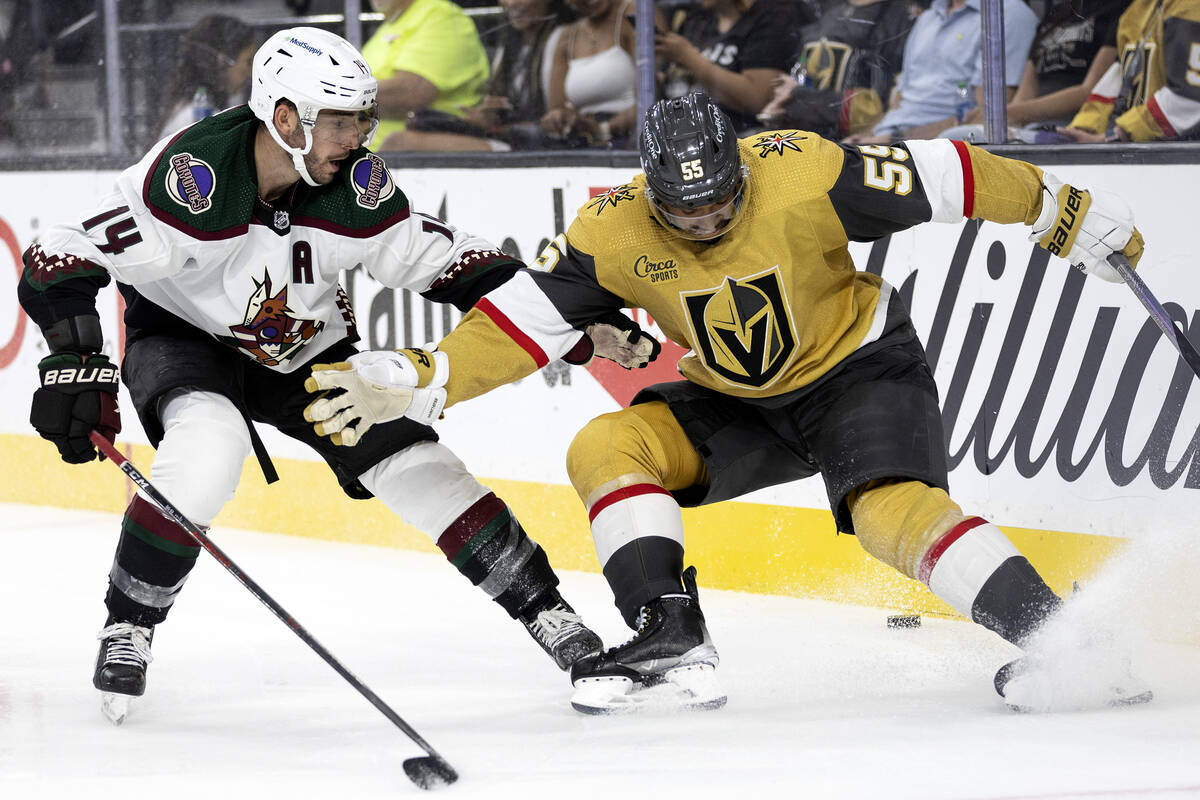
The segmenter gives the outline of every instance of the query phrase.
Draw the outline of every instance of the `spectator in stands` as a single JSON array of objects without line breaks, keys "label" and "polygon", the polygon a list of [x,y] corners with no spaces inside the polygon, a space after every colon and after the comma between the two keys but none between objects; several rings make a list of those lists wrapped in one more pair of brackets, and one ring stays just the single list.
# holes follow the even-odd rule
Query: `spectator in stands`
[{"label": "spectator in stands", "polygon": [[776,80],[772,99],[758,116],[768,127],[796,127],[816,132],[828,138],[839,138],[872,127],[879,121],[902,63],[904,46],[919,9],[910,3],[896,0],[839,0],[829,6],[818,21],[802,31],[803,44],[788,76]]},{"label": "spectator in stands", "polygon": [[[1050,143],[1062,140],[1063,135],[1054,131],[1054,127],[1067,124],[1085,101],[1101,77],[1115,61],[1115,25],[1127,3],[1123,0],[1059,0],[1047,10],[1036,33],[1020,85],[1007,107],[1008,139],[1032,143]],[[985,141],[982,107],[976,107],[965,116],[964,123],[942,132],[941,137],[976,142]]]},{"label": "spectator in stands", "polygon": [[1071,140],[1084,143],[1116,140],[1137,142],[1196,138],[1200,130],[1200,0],[1134,0],[1119,19],[1116,37],[1118,61],[1109,67],[1068,127],[1059,131]]},{"label": "spectator in stands", "polygon": [[573,19],[563,0],[499,0],[507,18],[491,66],[491,75],[485,95],[477,105],[464,109],[465,119],[440,123],[430,120],[410,122],[406,130],[393,136],[393,148],[398,150],[479,151],[542,148],[552,146],[540,126],[540,120],[546,112],[554,50],[565,24]]},{"label": "spectator in stands", "polygon": [[673,64],[666,71],[664,93],[665,97],[679,97],[694,91],[705,91],[727,113],[739,135],[745,135],[764,128],[756,116],[772,98],[774,81],[786,76],[799,45],[801,28],[813,22],[815,17],[807,5],[793,0],[701,0],[699,6],[674,16],[669,29],[655,33],[657,62]]},{"label": "spectator in stands", "polygon": [[248,101],[253,57],[258,45],[254,30],[237,19],[222,15],[211,15],[202,18],[180,36],[176,49],[176,67],[164,90],[161,102],[162,114],[153,130],[153,137],[155,141],[218,111]]},{"label": "spectator in stands", "polygon": [[[981,96],[982,62],[981,0],[933,0],[929,8],[918,17],[906,42],[903,59],[904,70],[898,80],[889,111],[870,133],[851,134],[845,141],[860,144],[885,143],[902,139],[930,138],[960,121],[957,112],[970,88],[975,90],[965,98],[965,104],[975,105]],[[1020,0],[1008,0],[1003,6],[1007,99],[1011,99],[1020,80],[1038,22],[1035,13]]]},{"label": "spectator in stands", "polygon": [[554,51],[549,90],[549,109],[540,121],[543,131],[560,145],[575,146],[599,145],[626,148],[636,123],[636,71],[634,59],[635,25],[625,16],[634,14],[632,0],[566,0],[581,17],[565,27]]},{"label": "spectator in stands", "polygon": [[362,48],[362,55],[379,81],[378,97],[380,120],[377,138],[381,150],[394,149],[388,137],[404,129],[411,115],[417,118],[462,119],[465,115],[463,109],[480,103],[489,74],[487,56],[473,21],[452,0],[371,0],[372,7],[384,15],[384,21]]}]

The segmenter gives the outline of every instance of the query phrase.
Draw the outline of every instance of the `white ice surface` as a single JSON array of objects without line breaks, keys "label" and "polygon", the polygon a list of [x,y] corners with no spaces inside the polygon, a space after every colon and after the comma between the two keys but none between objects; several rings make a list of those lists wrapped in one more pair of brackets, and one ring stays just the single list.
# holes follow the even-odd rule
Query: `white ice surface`
[{"label": "white ice surface", "polygon": [[[461,780],[439,794],[449,798],[917,798],[954,800],[1200,797],[1200,648],[1155,640],[1141,644],[1136,663],[1158,696],[1147,706],[1091,713],[1015,715],[1005,709],[991,687],[992,673],[1016,651],[980,627],[930,618],[917,630],[888,630],[883,610],[703,589],[702,603],[722,658],[720,674],[731,699],[721,712],[627,718],[584,718],[570,710],[568,681],[516,625],[437,556],[217,529],[219,544],[314,635],[458,768]],[[424,795],[404,777],[401,762],[421,752],[205,553],[168,620],[156,633],[148,691],[120,729],[103,720],[90,681],[108,569],[120,519],[116,515],[0,505],[0,608],[6,614],[0,652],[0,798],[389,798]],[[564,594],[611,645],[627,637],[600,575],[563,573]]]}]

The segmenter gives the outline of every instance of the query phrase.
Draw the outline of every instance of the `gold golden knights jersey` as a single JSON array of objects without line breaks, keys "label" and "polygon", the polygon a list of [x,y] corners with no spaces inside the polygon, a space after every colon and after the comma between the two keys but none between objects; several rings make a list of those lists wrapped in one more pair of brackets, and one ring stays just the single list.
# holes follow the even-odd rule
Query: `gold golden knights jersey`
[{"label": "gold golden knights jersey", "polygon": [[967,217],[1032,224],[1041,208],[1041,171],[1032,165],[991,155],[964,143],[945,140],[907,142],[895,145],[843,146],[802,130],[766,132],[740,141],[741,156],[749,171],[746,197],[737,224],[715,242],[693,242],[675,235],[651,217],[641,175],[588,201],[568,229],[548,246],[534,266],[485,296],[438,347],[450,355],[449,405],[526,375],[568,351],[588,322],[619,307],[645,308],[668,338],[692,351],[680,361],[679,370],[688,381],[737,397],[766,397],[790,392],[818,379],[838,363],[908,317],[889,286],[875,275],[857,271],[848,251],[849,241],[869,241],[926,221],[958,222]]},{"label": "gold golden knights jersey", "polygon": [[1127,132],[1134,142],[1192,137],[1200,125],[1200,0],[1134,0],[1120,17],[1117,32],[1118,59],[1101,78],[1072,122],[1072,126],[1096,133],[1105,133],[1112,122]]}]

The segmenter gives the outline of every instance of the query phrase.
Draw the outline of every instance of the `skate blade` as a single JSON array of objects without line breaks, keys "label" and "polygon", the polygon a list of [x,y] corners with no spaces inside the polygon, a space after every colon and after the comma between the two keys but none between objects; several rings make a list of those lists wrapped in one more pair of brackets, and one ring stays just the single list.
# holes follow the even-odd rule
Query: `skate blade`
[{"label": "skate blade", "polygon": [[1005,705],[1014,712],[1026,714],[1092,711],[1107,708],[1118,708],[1144,704],[1153,700],[1153,691],[1139,687],[1132,689],[1121,687],[1111,687],[1106,690],[1089,692],[1069,691],[1048,692],[1045,687],[1037,687],[1042,690],[1027,691],[1019,684],[1006,691],[1004,699]]},{"label": "skate blade", "polygon": [[120,726],[128,715],[132,696],[108,692],[101,692],[101,709],[103,714],[113,725]]},{"label": "skate blade", "polygon": [[698,662],[666,671],[654,684],[636,683],[627,677],[609,676],[582,678],[575,682],[575,692],[571,699],[571,706],[578,712],[590,715],[607,715],[645,713],[668,713],[682,711],[716,710],[726,705],[727,696],[716,680],[714,665]]}]

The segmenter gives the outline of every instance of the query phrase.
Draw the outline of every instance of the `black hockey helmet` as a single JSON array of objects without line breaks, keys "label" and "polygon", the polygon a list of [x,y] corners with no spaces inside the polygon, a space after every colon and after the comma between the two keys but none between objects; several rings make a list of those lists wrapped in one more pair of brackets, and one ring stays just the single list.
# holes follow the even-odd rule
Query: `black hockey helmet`
[{"label": "black hockey helmet", "polygon": [[[735,223],[744,199],[747,170],[742,164],[737,140],[728,116],[703,92],[694,92],[681,97],[658,101],[647,113],[639,141],[640,157],[647,185],[646,195],[652,210],[659,220],[687,238],[710,239],[723,234]],[[706,221],[689,212],[722,203],[721,208],[703,216],[713,218]]]}]

